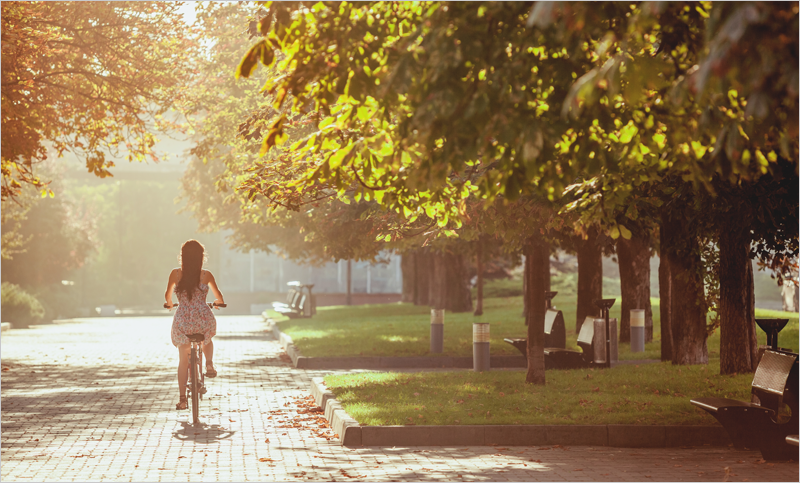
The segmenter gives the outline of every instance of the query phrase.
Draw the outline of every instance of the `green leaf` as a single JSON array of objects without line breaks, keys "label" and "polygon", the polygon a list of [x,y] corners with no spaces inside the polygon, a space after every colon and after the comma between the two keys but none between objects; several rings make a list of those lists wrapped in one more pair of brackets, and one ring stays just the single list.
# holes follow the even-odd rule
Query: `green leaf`
[{"label": "green leaf", "polygon": [[623,225],[619,225],[619,231],[621,235],[624,239],[629,240],[631,239],[632,235],[631,231],[628,229]]},{"label": "green leaf", "polygon": [[329,163],[332,170],[338,169],[341,165],[346,155],[349,154],[353,147],[352,140],[348,145],[340,149],[329,158]]},{"label": "green leaf", "polygon": [[610,235],[612,239],[618,239],[620,235],[620,231],[618,227],[616,226],[615,226],[611,228],[609,235]]},{"label": "green leaf", "polygon": [[665,145],[666,141],[666,137],[664,134],[660,133],[655,133],[652,138],[654,142],[658,145],[660,149],[663,149]]},{"label": "green leaf", "polygon": [[692,141],[691,143],[692,149],[695,155],[696,159],[701,159],[706,152],[708,148],[707,146],[703,146],[702,143],[696,141]]},{"label": "green leaf", "polygon": [[362,106],[357,109],[357,116],[360,121],[367,121],[372,115],[373,111],[365,106]]},{"label": "green leaf", "polygon": [[629,143],[632,139],[638,132],[638,129],[631,120],[627,125],[621,129],[620,133],[619,142],[625,144]]},{"label": "green leaf", "polygon": [[323,131],[326,127],[333,125],[333,124],[336,120],[335,116],[331,116],[326,118],[320,122],[318,128]]}]

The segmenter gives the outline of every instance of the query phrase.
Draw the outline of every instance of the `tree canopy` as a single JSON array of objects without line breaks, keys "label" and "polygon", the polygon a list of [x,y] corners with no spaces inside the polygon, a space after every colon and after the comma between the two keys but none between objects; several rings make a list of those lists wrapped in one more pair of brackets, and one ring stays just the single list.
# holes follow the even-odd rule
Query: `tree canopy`
[{"label": "tree canopy", "polygon": [[[236,71],[239,78],[252,76],[258,64],[276,67],[280,75],[269,77],[261,90],[273,97],[272,109],[253,114],[246,123],[263,127],[246,134],[263,138],[262,157],[243,184],[254,198],[262,195],[274,204],[333,189],[341,196],[355,184],[367,198],[411,221],[423,216],[436,220],[443,233],[459,227],[468,216],[467,199],[477,197],[487,206],[525,200],[550,200],[579,222],[578,233],[598,225],[613,238],[649,237],[650,231],[690,216],[699,222],[667,238],[676,273],[693,281],[690,296],[703,298],[703,277],[715,271],[703,264],[704,240],[715,240],[721,231],[713,217],[726,214],[730,196],[764,197],[768,191],[776,194],[767,204],[783,210],[771,218],[748,201],[747,228],[761,256],[771,251],[797,255],[796,210],[780,201],[789,192],[782,182],[796,183],[798,146],[798,8],[796,3],[636,2],[538,2],[534,3],[484,2],[263,2],[264,9],[251,24],[251,32],[261,37],[243,57]],[[699,299],[691,326],[676,326],[676,337],[696,339],[697,354],[679,354],[673,361],[704,361],[705,301]],[[520,229],[519,245],[541,251],[545,226]],[[289,138],[286,128],[296,115],[315,121],[301,139]],[[284,165],[293,167],[290,179],[278,180],[268,174]]]},{"label": "tree canopy", "polygon": [[[768,171],[779,155],[797,159],[797,38],[797,8],[795,4],[623,3],[556,4],[425,2],[402,4],[387,2],[346,3],[266,2],[268,10],[258,23],[262,37],[243,59],[237,74],[248,77],[258,63],[277,64],[284,75],[268,81],[263,88],[277,96],[263,146],[268,149],[285,140],[284,128],[291,112],[313,111],[322,114],[317,130],[291,147],[292,160],[306,168],[293,186],[344,185],[355,178],[385,206],[409,213],[435,208],[439,218],[460,213],[452,207],[474,189],[489,201],[499,194],[510,200],[530,191],[555,199],[576,179],[597,178],[623,200],[641,182],[658,181],[661,174],[673,174],[711,190],[714,175],[732,180],[755,179]],[[776,45],[762,56],[761,37]],[[282,108],[291,97],[293,110]],[[757,61],[761,69],[748,68]]]},{"label": "tree canopy", "polygon": [[180,4],[163,2],[19,2],[2,2],[2,198],[4,202],[18,195],[23,184],[31,184],[47,193],[47,181],[39,178],[34,165],[48,157],[50,147],[58,157],[68,150],[84,161],[88,170],[100,177],[111,176],[112,158],[126,157],[129,161],[158,160],[152,148],[156,141],[154,132],[173,129],[173,122],[165,113],[180,102],[193,72],[192,60],[198,52],[197,32],[189,29],[178,10]]}]

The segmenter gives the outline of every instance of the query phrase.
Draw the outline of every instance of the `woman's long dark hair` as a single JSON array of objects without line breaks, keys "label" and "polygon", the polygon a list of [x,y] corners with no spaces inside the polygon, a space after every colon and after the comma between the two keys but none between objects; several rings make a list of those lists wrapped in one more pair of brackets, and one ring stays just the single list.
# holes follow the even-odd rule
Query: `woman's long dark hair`
[{"label": "woman's long dark hair", "polygon": [[181,266],[182,274],[181,278],[177,285],[176,290],[178,294],[182,293],[191,298],[198,287],[200,283],[200,277],[203,264],[205,260],[204,246],[196,240],[192,239],[187,241],[182,245],[179,260]]}]

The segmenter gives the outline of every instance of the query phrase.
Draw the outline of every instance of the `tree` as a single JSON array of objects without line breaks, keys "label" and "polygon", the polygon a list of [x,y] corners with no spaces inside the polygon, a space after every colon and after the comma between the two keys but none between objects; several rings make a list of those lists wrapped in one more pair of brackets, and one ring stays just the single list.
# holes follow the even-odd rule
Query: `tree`
[{"label": "tree", "polygon": [[467,312],[473,309],[465,256],[457,251],[457,247],[450,244],[441,251],[433,251],[433,275],[431,285],[431,308],[442,309],[453,312]]},{"label": "tree", "polygon": [[581,239],[577,243],[578,278],[576,318],[576,333],[579,333],[586,317],[592,315],[599,315],[593,302],[602,298],[602,247],[600,246],[597,229],[593,227],[588,230],[585,240]]},{"label": "tree", "polygon": [[527,305],[526,317],[527,331],[527,348],[528,370],[526,374],[526,382],[534,384],[545,384],[544,357],[544,339],[545,293],[549,288],[549,262],[545,273],[544,260],[549,260],[549,247],[540,234],[535,233],[529,239],[525,247],[525,276],[527,288],[524,293]]},{"label": "tree", "polygon": [[[331,260],[373,260],[385,249],[408,249],[421,224],[427,223],[424,219],[415,224],[406,222],[394,213],[384,210],[373,200],[366,200],[354,185],[344,186],[340,197],[336,189],[325,186],[294,189],[289,185],[299,171],[284,152],[276,149],[269,153],[270,169],[260,169],[255,164],[260,152],[260,134],[265,122],[258,117],[278,114],[271,106],[274,99],[256,92],[257,80],[234,79],[230,74],[238,64],[240,53],[248,42],[247,33],[230,29],[230,24],[245,23],[252,9],[245,4],[209,4],[199,11],[198,18],[210,40],[206,60],[199,66],[200,77],[190,97],[195,103],[187,107],[198,134],[192,157],[182,181],[182,197],[203,231],[232,230],[230,243],[238,249],[270,251],[276,249],[289,258],[314,264],[326,263]],[[306,136],[313,117],[299,114],[284,125],[288,138],[295,139]],[[279,193],[256,197],[256,190],[265,184],[267,179],[281,186]],[[266,79],[278,74],[275,70],[264,72]],[[255,177],[260,187],[248,185]],[[385,245],[383,240],[391,240],[393,244]]]},{"label": "tree", "polygon": [[672,364],[706,364],[708,360],[706,320],[708,308],[704,293],[704,267],[702,257],[702,247],[695,228],[701,218],[691,200],[692,192],[691,187],[680,183],[681,189],[673,191],[674,204],[665,205],[661,228],[661,257],[668,265],[671,279],[669,285],[669,326],[671,334]]},{"label": "tree", "polygon": [[661,361],[672,361],[673,343],[671,324],[672,276],[668,258],[661,247],[668,246],[668,235],[665,229],[668,222],[665,212],[662,212],[660,219],[659,240],[660,253],[659,258],[659,266],[658,273],[660,302],[659,307],[660,313]]},{"label": "tree", "polygon": [[192,62],[199,48],[194,31],[183,22],[178,4],[165,2],[18,2],[2,3],[2,203],[17,196],[24,184],[46,191],[48,182],[38,177],[35,166],[48,157],[47,146],[51,146],[59,156],[68,150],[86,162],[87,169],[99,177],[110,176],[114,163],[107,155],[139,161],[158,159],[152,148],[155,142],[153,131],[165,131],[172,127],[166,112],[181,102],[187,78],[193,74]]},{"label": "tree", "polygon": [[[290,112],[317,112],[324,116],[313,133],[292,146],[292,155],[300,169],[291,186],[349,186],[356,181],[384,207],[402,212],[409,219],[425,212],[445,229],[448,222],[465,217],[461,202],[474,193],[489,202],[532,194],[556,200],[576,178],[595,185],[599,199],[575,200],[576,206],[591,202],[605,207],[585,227],[601,222],[612,238],[630,239],[632,232],[616,214],[637,207],[636,196],[649,196],[657,209],[676,189],[689,198],[700,189],[712,193],[715,176],[732,183],[755,180],[774,169],[778,155],[797,160],[797,34],[797,6],[773,4],[700,4],[538,3],[534,6],[505,3],[453,3],[397,4],[375,2],[358,4],[272,4],[258,22],[262,36],[243,59],[237,74],[248,77],[259,62],[270,66],[277,57],[286,74],[264,85],[275,96],[277,110],[292,93],[292,108],[270,119],[264,142],[265,153],[284,139],[283,129]],[[673,278],[692,293],[673,291],[673,300],[703,299],[703,269],[697,232],[670,231],[661,250],[668,255]],[[673,311],[674,362],[688,363],[705,361],[705,302],[701,300],[691,308],[688,318]],[[775,49],[763,59],[756,44],[764,40]],[[271,197],[281,186],[268,183],[256,191]],[[689,188],[674,184],[661,185],[665,178],[685,180]],[[744,138],[759,139],[745,156]],[[665,225],[677,222],[672,209]]]},{"label": "tree", "polygon": [[[74,280],[72,275],[88,261],[98,250],[98,221],[95,213],[78,198],[67,193],[54,199],[40,197],[32,186],[23,186],[19,195],[23,207],[11,202],[3,211],[4,219],[10,210],[13,216],[4,220],[2,228],[4,236],[12,232],[18,243],[13,247],[7,247],[4,240],[4,250],[7,254],[2,261],[3,281],[20,286],[23,294],[30,291],[44,306],[37,318],[47,317],[48,322],[60,314],[69,315],[79,301],[68,299],[69,289],[61,283],[65,280]],[[42,167],[42,172],[57,179],[63,174],[52,165]],[[13,217],[14,210],[24,211],[21,217]]]},{"label": "tree", "polygon": [[[752,259],[757,258],[767,263],[774,259],[790,259],[798,254],[798,218],[796,201],[800,195],[798,191],[798,179],[791,162],[779,160],[777,169],[753,182],[743,182],[737,185],[718,183],[718,196],[707,203],[714,205],[714,217],[710,219],[719,246],[719,267],[720,291],[717,311],[719,316],[721,374],[728,374],[754,371],[756,367],[757,348],[754,306],[754,293]],[[782,271],[779,263],[775,270],[779,275]]]},{"label": "tree", "polygon": [[641,228],[641,224],[629,224],[633,236],[628,239],[621,237],[617,240],[617,254],[620,272],[621,304],[621,315],[619,337],[620,342],[631,342],[630,313],[633,309],[645,309],[645,343],[653,340],[653,328],[652,309],[650,301],[650,275],[651,241],[649,229]]}]

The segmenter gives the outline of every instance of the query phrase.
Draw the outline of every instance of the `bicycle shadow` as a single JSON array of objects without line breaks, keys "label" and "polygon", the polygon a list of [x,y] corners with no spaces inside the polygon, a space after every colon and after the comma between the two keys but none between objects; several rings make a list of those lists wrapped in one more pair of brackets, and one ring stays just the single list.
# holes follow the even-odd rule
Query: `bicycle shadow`
[{"label": "bicycle shadow", "polygon": [[189,422],[181,421],[181,428],[173,433],[173,437],[181,441],[185,441],[208,444],[231,438],[237,432],[225,428],[218,424],[213,424],[201,423],[196,426]]}]

